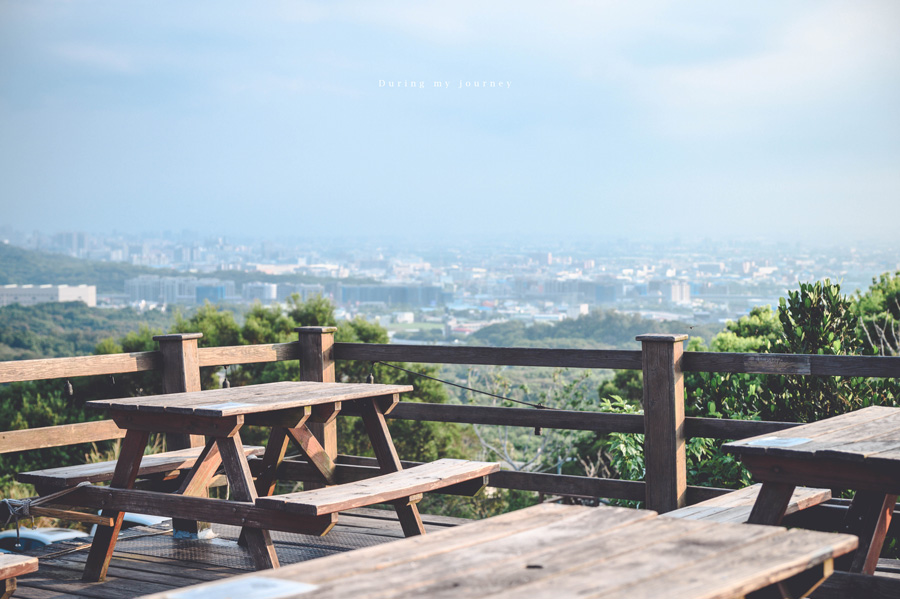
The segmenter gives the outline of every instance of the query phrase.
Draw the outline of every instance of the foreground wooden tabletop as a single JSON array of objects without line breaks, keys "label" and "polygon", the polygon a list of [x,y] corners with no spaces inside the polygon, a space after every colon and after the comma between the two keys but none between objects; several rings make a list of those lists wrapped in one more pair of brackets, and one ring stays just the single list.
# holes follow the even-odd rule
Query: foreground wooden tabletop
[{"label": "foreground wooden tabletop", "polygon": [[857,537],[765,526],[666,518],[650,511],[607,507],[595,508],[544,504],[425,536],[408,539],[291,566],[149,596],[158,599],[179,599],[279,597],[514,597],[595,597],[632,599],[741,597],[783,581],[797,597],[803,595],[831,573],[832,558],[854,550]]}]

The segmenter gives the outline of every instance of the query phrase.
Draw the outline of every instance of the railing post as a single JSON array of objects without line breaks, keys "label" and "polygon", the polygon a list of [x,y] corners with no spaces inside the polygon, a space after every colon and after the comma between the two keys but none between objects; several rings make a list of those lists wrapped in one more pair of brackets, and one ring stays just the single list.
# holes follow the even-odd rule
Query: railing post
[{"label": "railing post", "polygon": [[[156,335],[152,338],[159,343],[160,351],[163,357],[163,393],[175,393],[197,391],[201,391],[198,345],[198,339],[202,337],[202,333]],[[205,442],[204,437],[199,435],[167,434],[167,448],[171,450],[191,447],[204,446]]]},{"label": "railing post", "polygon": [[686,495],[686,465],[684,423],[684,388],[681,360],[683,351],[682,342],[689,337],[684,334],[647,334],[635,337],[642,343],[643,400],[645,434],[644,441],[644,458],[646,489],[646,508],[663,513],[684,507]]},{"label": "railing post", "polygon": [[[325,382],[335,382],[335,372],[333,354],[334,335],[337,327],[329,327],[307,326],[293,329],[298,333],[298,339],[300,347],[300,379],[304,381]],[[337,458],[337,429],[336,420],[332,419],[328,424],[315,423],[309,423],[309,428],[332,459]]]},{"label": "railing post", "polygon": [[[199,363],[198,339],[202,337],[202,333],[156,335],[152,338],[158,342],[163,359],[163,393],[175,393],[201,390]],[[177,537],[195,537],[208,535],[211,531],[210,523],[180,519],[173,519],[173,534]],[[201,435],[167,434],[166,439],[167,449],[172,450],[205,446],[205,438]]]}]

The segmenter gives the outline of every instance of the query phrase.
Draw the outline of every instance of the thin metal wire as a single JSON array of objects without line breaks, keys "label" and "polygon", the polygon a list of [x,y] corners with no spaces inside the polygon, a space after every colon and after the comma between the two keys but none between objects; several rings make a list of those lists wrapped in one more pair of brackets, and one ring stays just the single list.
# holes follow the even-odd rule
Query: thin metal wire
[{"label": "thin metal wire", "polygon": [[465,390],[516,403],[532,407],[543,410],[552,410],[557,409],[538,403],[534,403],[507,397],[499,395],[447,381],[418,372],[407,369],[382,361],[376,361],[372,363],[381,364],[399,370],[424,378],[428,379]]}]

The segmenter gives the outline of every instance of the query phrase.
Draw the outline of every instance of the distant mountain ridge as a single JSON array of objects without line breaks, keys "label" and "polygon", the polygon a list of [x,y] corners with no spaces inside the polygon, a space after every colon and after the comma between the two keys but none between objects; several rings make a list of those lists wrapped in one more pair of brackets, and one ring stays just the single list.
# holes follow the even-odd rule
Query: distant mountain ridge
[{"label": "distant mountain ridge", "polygon": [[125,280],[143,274],[156,274],[170,276],[181,274],[173,270],[153,268],[115,262],[99,262],[75,258],[59,254],[53,254],[21,248],[7,244],[0,244],[0,285],[15,284],[23,285],[60,284],[73,285],[84,284],[96,286],[98,293],[123,293]]}]

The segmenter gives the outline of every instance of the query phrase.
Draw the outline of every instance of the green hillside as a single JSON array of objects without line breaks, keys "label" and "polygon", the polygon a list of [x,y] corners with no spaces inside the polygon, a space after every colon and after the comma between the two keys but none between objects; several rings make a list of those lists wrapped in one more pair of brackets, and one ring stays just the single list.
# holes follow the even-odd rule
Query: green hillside
[{"label": "green hillside", "polygon": [[533,347],[615,349],[638,349],[640,344],[634,340],[637,335],[651,333],[686,333],[693,337],[702,337],[709,340],[722,330],[722,324],[692,325],[676,321],[659,321],[642,318],[638,315],[621,313],[614,310],[597,311],[587,315],[553,324],[541,323],[530,324],[519,321],[513,321],[487,326],[469,337],[470,344],[500,347]]},{"label": "green hillside", "polygon": [[17,304],[0,308],[0,361],[7,360],[50,358],[92,354],[98,342],[107,337],[119,338],[143,326],[165,331],[169,329],[174,319],[173,315],[157,311],[139,312],[132,309],[110,309],[90,308],[81,302],[47,303],[24,307]]}]

